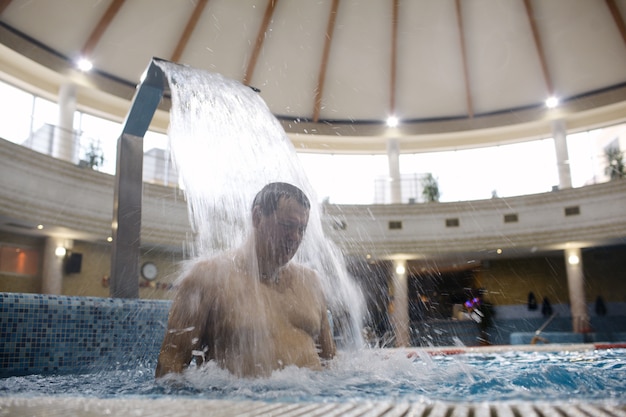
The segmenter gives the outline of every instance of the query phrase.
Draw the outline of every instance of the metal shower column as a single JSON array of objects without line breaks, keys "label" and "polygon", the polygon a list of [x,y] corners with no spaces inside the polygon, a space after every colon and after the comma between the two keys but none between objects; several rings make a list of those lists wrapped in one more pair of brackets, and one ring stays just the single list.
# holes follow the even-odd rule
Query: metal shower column
[{"label": "metal shower column", "polygon": [[137,89],[125,121],[121,135],[118,139],[116,175],[115,180],[112,234],[113,239],[111,261],[110,296],[118,298],[139,298],[139,271],[142,200],[143,139],[164,93],[167,82],[163,72],[156,64],[157,58],[153,58],[145,72],[143,78]]}]

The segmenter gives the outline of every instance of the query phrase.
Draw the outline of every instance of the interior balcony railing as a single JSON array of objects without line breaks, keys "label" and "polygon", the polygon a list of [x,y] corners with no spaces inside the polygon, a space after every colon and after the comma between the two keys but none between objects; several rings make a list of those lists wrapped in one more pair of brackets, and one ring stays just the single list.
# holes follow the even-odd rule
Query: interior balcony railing
[{"label": "interior balcony railing", "polygon": [[[78,130],[69,130],[49,123],[45,123],[34,129],[31,134],[21,145],[37,152],[70,162],[84,168],[88,168],[111,175],[115,175],[116,157],[114,140],[110,139],[111,144],[108,148],[102,145],[109,139],[96,138]],[[178,174],[172,163],[168,149],[153,148],[144,152],[143,169],[143,181],[149,183],[174,187],[178,185]]]}]

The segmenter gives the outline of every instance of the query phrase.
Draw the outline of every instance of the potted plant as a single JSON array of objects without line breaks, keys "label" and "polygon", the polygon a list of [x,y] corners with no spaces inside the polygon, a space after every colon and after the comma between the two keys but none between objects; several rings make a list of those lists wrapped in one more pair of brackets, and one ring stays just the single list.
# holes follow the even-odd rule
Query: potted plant
[{"label": "potted plant", "polygon": [[611,146],[605,149],[605,156],[607,160],[607,166],[605,170],[606,175],[609,176],[610,180],[614,180],[624,178],[626,175],[626,169],[623,158],[623,154],[617,146]]},{"label": "potted plant", "polygon": [[88,149],[85,154],[85,158],[82,165],[86,166],[92,169],[95,169],[103,164],[104,160],[104,154],[101,147],[98,142],[97,144],[93,140],[89,144]]},{"label": "potted plant", "polygon": [[440,197],[440,193],[437,179],[431,174],[433,173],[428,173],[422,180],[422,188],[423,186],[422,195],[426,202],[438,202]]}]

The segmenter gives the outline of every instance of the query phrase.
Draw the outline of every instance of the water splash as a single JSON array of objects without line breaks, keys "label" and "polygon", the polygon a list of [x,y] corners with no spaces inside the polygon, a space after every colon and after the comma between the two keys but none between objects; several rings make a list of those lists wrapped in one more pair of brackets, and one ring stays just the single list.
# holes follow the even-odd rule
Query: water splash
[{"label": "water splash", "polygon": [[294,148],[279,122],[271,113],[258,93],[240,83],[216,74],[166,62],[157,62],[169,81],[172,97],[172,107],[170,111],[170,138],[174,163],[178,171],[180,184],[185,191],[193,235],[188,249],[192,256],[203,256],[234,248],[241,245],[251,225],[250,212],[252,201],[257,192],[268,183],[278,181],[289,182],[301,188],[309,197],[312,203],[307,232],[295,259],[316,270],[320,276],[336,328],[341,330],[343,340],[352,346],[361,346],[361,324],[364,314],[364,305],[362,293],[347,273],[342,255],[324,235],[316,195],[304,172]]},{"label": "water splash", "polygon": [[163,380],[155,380],[153,375],[154,363],[137,364],[131,369],[121,369],[89,374],[63,375],[33,375],[0,379],[0,396],[17,396],[21,397],[50,396],[114,398],[135,397],[158,398],[162,397],[216,399],[236,401],[251,400],[290,402],[377,401],[441,401],[454,402],[515,401],[544,402],[548,401],[622,403],[626,400],[626,389],[623,379],[626,357],[626,349],[548,352],[505,351],[500,353],[408,357],[404,350],[365,349],[353,352],[342,352],[325,373],[303,368],[288,367],[274,372],[267,379],[237,378],[211,361],[200,368],[192,367],[183,374],[170,374]]}]

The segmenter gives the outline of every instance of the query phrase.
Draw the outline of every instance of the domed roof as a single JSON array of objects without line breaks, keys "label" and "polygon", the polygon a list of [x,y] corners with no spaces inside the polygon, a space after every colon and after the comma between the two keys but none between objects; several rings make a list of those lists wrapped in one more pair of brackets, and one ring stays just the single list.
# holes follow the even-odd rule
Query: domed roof
[{"label": "domed roof", "polygon": [[[326,151],[384,152],[387,137],[400,138],[403,151],[475,146],[549,134],[549,119],[562,118],[572,127],[602,123],[626,115],[626,0],[386,0],[206,0],[184,1],[158,0],[10,0],[0,2],[0,61],[7,72],[16,77],[28,73],[11,54],[16,53],[67,77],[73,77],[85,89],[95,87],[127,100],[151,59],[157,57],[222,74],[257,88],[273,113],[280,119],[293,140],[305,148]],[[90,76],[71,69],[80,56],[88,57],[95,67]],[[547,110],[545,100],[553,95],[560,100],[561,108]],[[392,115],[401,120],[398,128],[389,129],[384,122]]]}]

